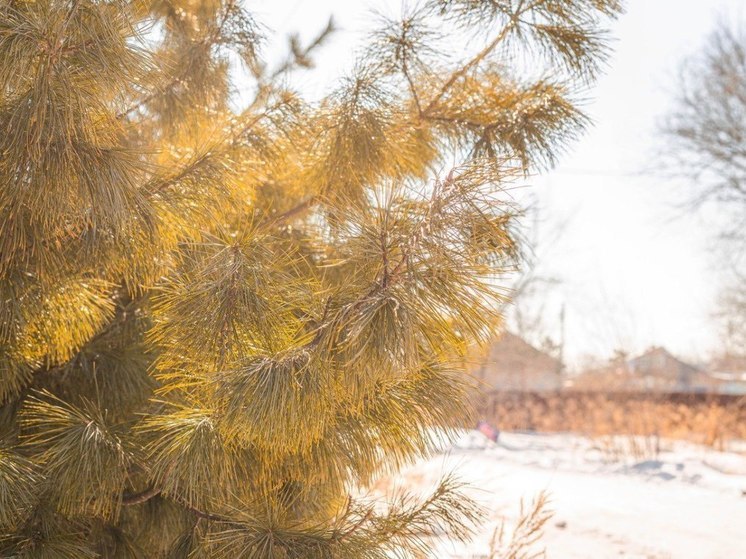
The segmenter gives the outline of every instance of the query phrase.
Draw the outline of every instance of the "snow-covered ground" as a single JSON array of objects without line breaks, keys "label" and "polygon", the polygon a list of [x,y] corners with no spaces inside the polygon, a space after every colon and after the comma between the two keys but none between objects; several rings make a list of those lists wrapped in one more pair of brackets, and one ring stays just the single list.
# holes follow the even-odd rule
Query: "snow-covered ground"
[{"label": "snow-covered ground", "polygon": [[[554,514],[537,549],[545,548],[548,559],[601,559],[618,557],[648,559],[746,559],[746,456],[733,452],[720,452],[687,443],[663,441],[658,456],[644,459],[616,455],[612,461],[607,444],[600,444],[576,435],[502,433],[497,445],[476,431],[465,433],[455,446],[442,455],[412,466],[386,485],[423,489],[435,485],[444,473],[454,472],[471,486],[470,493],[489,510],[486,520],[475,540],[465,547],[442,541],[437,556],[445,558],[489,559],[489,542],[496,525],[504,522],[508,531],[517,518],[521,500],[528,502],[543,490],[550,495],[550,508]],[[620,438],[612,447],[622,448],[630,441]]]}]

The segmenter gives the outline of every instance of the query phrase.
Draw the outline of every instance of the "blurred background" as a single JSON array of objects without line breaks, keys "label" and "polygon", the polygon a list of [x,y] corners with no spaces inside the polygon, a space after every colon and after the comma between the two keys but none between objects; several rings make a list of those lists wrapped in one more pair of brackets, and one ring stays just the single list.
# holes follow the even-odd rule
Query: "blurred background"
[{"label": "blurred background", "polygon": [[[746,10],[742,0],[660,0],[653,2],[630,0],[625,13],[611,28],[615,48],[604,73],[593,88],[575,93],[594,124],[561,158],[558,166],[517,186],[510,192],[528,210],[524,222],[530,253],[524,274],[532,274],[534,285],[519,292],[518,312],[508,311],[508,326],[536,346],[548,340],[563,345],[563,357],[568,373],[579,371],[589,360],[614,356],[617,351],[636,354],[658,345],[689,361],[702,364],[724,349],[721,309],[722,287],[732,281],[730,263],[719,238],[734,216],[711,202],[695,205],[700,177],[679,172],[680,166],[671,156],[676,144],[665,131],[666,123],[678,108],[686,68],[700,59],[718,28],[737,30]],[[281,37],[298,33],[302,43],[313,39],[333,15],[336,32],[315,62],[314,70],[294,76],[292,85],[313,96],[328,92],[336,77],[344,74],[353,64],[359,39],[375,24],[376,13],[395,15],[415,4],[393,0],[360,2],[338,0],[262,2],[254,3],[258,18]],[[280,58],[289,46],[282,40],[266,45],[267,58]],[[454,36],[469,49],[468,38]]]},{"label": "blurred background", "polygon": [[[512,187],[508,193],[524,210],[525,263],[519,273],[505,280],[513,287],[513,300],[505,309],[505,332],[487,347],[473,350],[469,365],[478,385],[479,431],[466,432],[455,448],[382,484],[426,485],[449,467],[480,488],[489,513],[487,526],[470,549],[443,548],[443,557],[531,557],[545,548],[548,557],[746,558],[746,292],[744,250],[746,238],[746,4],[741,0],[629,0],[625,14],[613,24],[614,50],[604,74],[593,87],[575,94],[594,123],[560,160],[559,165]],[[281,37],[299,33],[301,43],[309,42],[333,18],[336,33],[317,60],[315,71],[293,75],[293,85],[311,96],[320,95],[353,65],[356,45],[379,13],[394,15],[408,8],[399,1],[290,0],[255,2],[256,15]],[[285,41],[266,44],[267,57],[280,59],[289,47]],[[510,554],[510,541],[524,542],[526,555]],[[452,40],[472,49],[469,38],[454,35]]]}]

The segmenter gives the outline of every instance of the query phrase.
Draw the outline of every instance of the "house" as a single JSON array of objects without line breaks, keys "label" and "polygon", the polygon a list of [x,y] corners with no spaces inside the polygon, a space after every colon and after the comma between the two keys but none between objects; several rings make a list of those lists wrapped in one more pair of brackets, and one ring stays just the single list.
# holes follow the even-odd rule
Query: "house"
[{"label": "house", "polygon": [[726,353],[715,358],[710,364],[711,377],[719,382],[718,393],[729,395],[746,395],[746,355]]},{"label": "house", "polygon": [[725,395],[736,396],[746,396],[746,372],[714,372],[709,374],[716,383],[717,381],[717,393]]},{"label": "house", "polygon": [[635,358],[619,357],[611,361],[608,366],[591,371],[586,371],[573,380],[572,386],[577,389],[586,390],[681,393],[717,392],[721,382],[700,367],[687,363],[676,357],[663,347],[654,346]]},{"label": "house", "polygon": [[518,336],[506,331],[497,338],[493,343],[489,345],[483,357],[478,361],[474,370],[474,375],[484,390],[525,391],[536,391],[543,392],[560,390],[562,383],[562,365],[560,361],[547,353],[536,348]]},{"label": "house", "polygon": [[635,380],[638,387],[646,390],[670,392],[711,392],[716,388],[717,382],[702,369],[698,367],[687,363],[675,357],[663,347],[654,346],[641,355],[628,361],[628,367],[631,377]]}]

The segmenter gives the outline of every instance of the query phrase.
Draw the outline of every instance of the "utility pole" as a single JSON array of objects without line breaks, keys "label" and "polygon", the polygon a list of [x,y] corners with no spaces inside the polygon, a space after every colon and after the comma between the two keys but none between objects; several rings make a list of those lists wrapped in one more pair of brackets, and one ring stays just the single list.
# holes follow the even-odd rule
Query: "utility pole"
[{"label": "utility pole", "polygon": [[558,371],[561,381],[565,370],[564,356],[565,352],[565,304],[563,301],[560,311],[560,330],[559,353],[558,357],[559,363],[559,371]]}]

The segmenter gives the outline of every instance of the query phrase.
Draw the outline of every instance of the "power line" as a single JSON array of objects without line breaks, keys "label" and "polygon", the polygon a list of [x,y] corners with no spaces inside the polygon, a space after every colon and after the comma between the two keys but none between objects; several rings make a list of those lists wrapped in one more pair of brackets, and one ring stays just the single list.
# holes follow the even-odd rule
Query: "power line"
[{"label": "power line", "polygon": [[547,176],[554,174],[563,175],[599,176],[621,178],[662,178],[651,173],[641,172],[608,171],[597,169],[563,169],[565,168],[548,172]]}]

